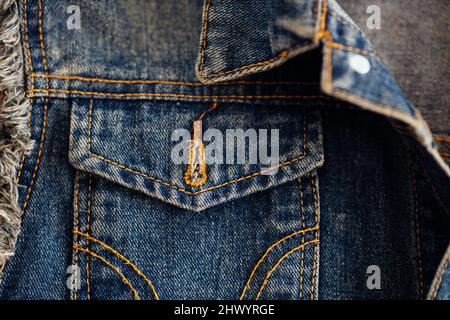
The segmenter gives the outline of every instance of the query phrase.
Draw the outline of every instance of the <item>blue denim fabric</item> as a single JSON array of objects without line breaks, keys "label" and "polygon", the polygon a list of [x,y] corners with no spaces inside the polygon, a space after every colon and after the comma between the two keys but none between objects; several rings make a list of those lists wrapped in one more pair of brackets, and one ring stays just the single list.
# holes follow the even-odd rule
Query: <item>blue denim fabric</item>
[{"label": "blue denim fabric", "polygon": [[[18,169],[19,203],[23,209],[22,222],[14,256],[6,262],[0,287],[0,299],[304,299],[422,299],[449,299],[448,252],[450,225],[449,168],[420,113],[408,102],[364,35],[334,1],[294,0],[206,1],[80,1],[81,30],[68,30],[66,9],[71,1],[30,0],[19,3],[28,98],[32,101],[29,126],[36,146]],[[206,164],[207,181],[196,186],[185,183],[186,165],[171,161],[172,132],[180,127],[192,131],[192,122],[202,117],[203,129],[279,129],[279,164]],[[381,272],[381,289],[369,289],[367,267],[377,265]],[[362,75],[350,63],[353,56],[364,56],[371,69]],[[66,285],[75,276],[75,287]]]}]

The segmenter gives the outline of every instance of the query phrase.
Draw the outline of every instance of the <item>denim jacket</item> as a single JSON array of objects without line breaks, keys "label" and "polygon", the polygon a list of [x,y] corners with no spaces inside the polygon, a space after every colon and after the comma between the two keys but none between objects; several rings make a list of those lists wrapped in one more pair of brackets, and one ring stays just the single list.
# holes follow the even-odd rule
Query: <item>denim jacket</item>
[{"label": "denim jacket", "polygon": [[[0,83],[4,95],[1,110],[0,231],[1,299],[270,299],[303,300],[326,299],[448,299],[450,295],[450,189],[449,147],[450,131],[435,138],[418,110],[410,104],[360,29],[334,0],[183,0],[127,1],[7,0],[0,7],[1,64]],[[216,161],[206,161],[208,153]]]}]

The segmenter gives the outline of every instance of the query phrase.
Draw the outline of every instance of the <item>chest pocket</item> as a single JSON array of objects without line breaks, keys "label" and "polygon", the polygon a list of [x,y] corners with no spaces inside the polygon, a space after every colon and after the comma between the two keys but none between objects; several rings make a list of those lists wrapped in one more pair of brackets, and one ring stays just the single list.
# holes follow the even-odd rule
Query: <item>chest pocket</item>
[{"label": "chest pocket", "polygon": [[72,104],[69,160],[75,168],[104,178],[182,208],[198,211],[290,181],[320,166],[323,162],[322,136],[319,111],[311,107],[259,105],[236,103],[208,103],[161,101],[141,101],[98,99],[77,99]]}]

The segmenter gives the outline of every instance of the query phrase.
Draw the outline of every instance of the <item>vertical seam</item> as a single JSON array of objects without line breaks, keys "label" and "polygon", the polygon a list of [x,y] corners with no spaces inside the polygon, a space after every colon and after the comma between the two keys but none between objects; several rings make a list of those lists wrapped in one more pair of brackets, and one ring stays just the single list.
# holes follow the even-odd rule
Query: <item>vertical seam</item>
[{"label": "vertical seam", "polygon": [[416,247],[417,261],[419,277],[419,299],[423,300],[424,291],[423,268],[423,263],[421,251],[421,240],[419,206],[419,197],[417,189],[417,179],[415,171],[411,168],[412,185],[414,202],[413,204],[414,208],[415,229]]},{"label": "vertical seam", "polygon": [[[315,292],[316,289],[315,286],[317,262],[316,263],[317,255],[317,243],[314,243],[313,267],[313,268],[311,284],[310,297],[311,300],[314,300]],[[318,202],[317,185],[317,180],[314,175],[311,175],[311,183],[313,191],[314,199],[314,215],[315,225],[318,225]],[[319,241],[318,237],[318,233],[316,229],[315,231],[315,238]]]},{"label": "vertical seam", "polygon": [[[47,118],[47,112],[49,99],[48,94],[45,98],[43,113],[43,121],[39,148],[36,161],[34,168],[32,177],[28,189],[23,207],[24,211],[27,207],[36,177],[40,164],[46,132]],[[41,51],[42,60],[44,68],[46,75],[48,75],[48,71],[46,58],[45,49],[42,26],[42,0],[38,0],[38,29],[39,39]],[[49,82],[47,76],[45,82],[46,84],[47,92],[49,88]]]},{"label": "vertical seam", "polygon": [[[91,203],[92,181],[92,176],[93,175],[89,174],[88,191],[88,195],[87,214],[86,233],[89,237],[90,230],[91,216]],[[90,257],[88,254],[86,257],[86,277],[87,293],[87,297],[89,301],[91,299],[90,278]],[[86,246],[87,250],[90,250],[90,243],[89,238],[86,238]]]},{"label": "vertical seam", "polygon": [[322,3],[322,12],[320,28],[321,32],[324,32],[326,28],[326,24],[327,6],[327,0],[323,0]]},{"label": "vertical seam", "polygon": [[205,57],[205,53],[207,42],[207,37],[209,18],[209,11],[211,4],[211,0],[207,0],[207,3],[205,9],[203,18],[204,20],[202,39],[201,59],[200,64],[199,70],[201,75],[203,75],[203,70]]},{"label": "vertical seam", "polygon": [[[302,246],[301,252],[300,276],[299,300],[303,300],[303,282],[304,274],[303,276],[304,270],[304,249]],[[305,227],[304,203],[302,186],[301,177],[298,179],[300,194],[300,201],[301,217],[301,221],[302,229],[306,228]],[[305,237],[303,233],[302,236],[301,241],[302,245],[305,243]]]},{"label": "vertical seam", "polygon": [[[74,198],[74,220],[75,230],[79,229],[79,195],[79,171],[77,170],[75,174]],[[74,255],[75,274],[74,289],[74,300],[77,300],[77,280],[76,282],[78,275],[78,252],[79,251],[75,250]],[[80,246],[79,245],[78,240],[78,234],[74,232],[74,242],[76,247]]]}]

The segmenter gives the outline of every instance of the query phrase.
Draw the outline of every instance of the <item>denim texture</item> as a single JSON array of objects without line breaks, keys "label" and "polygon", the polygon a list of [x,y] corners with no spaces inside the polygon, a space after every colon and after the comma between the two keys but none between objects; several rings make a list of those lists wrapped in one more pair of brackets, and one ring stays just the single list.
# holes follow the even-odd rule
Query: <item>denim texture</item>
[{"label": "denim texture", "polygon": [[[35,146],[17,169],[19,202],[24,212],[14,255],[4,265],[0,299],[276,299],[297,300],[338,299],[449,299],[448,254],[450,223],[450,170],[443,156],[448,150],[445,137],[433,137],[420,112],[411,105],[360,29],[334,1],[292,0],[206,1],[80,1],[81,30],[67,30],[65,11],[71,1],[31,0],[19,2],[27,97],[31,100],[29,125]],[[171,135],[178,127],[193,131],[193,122],[200,118],[204,129],[279,129],[279,164],[206,164],[206,179],[199,186],[186,183],[187,164],[173,164]],[[366,269],[373,264],[381,269],[381,289],[368,289]],[[368,73],[358,72],[350,62],[356,56],[370,64]],[[73,287],[66,287],[75,267],[78,273]]]}]

